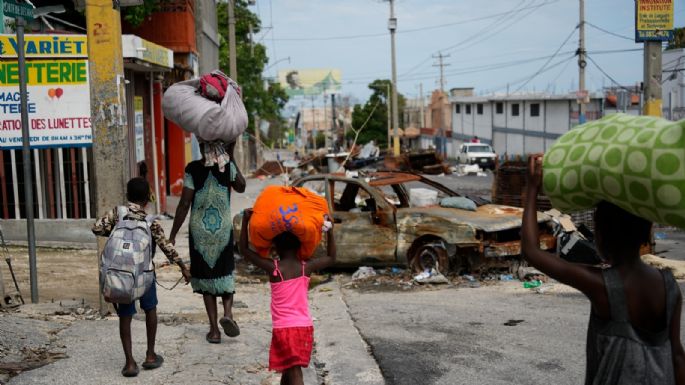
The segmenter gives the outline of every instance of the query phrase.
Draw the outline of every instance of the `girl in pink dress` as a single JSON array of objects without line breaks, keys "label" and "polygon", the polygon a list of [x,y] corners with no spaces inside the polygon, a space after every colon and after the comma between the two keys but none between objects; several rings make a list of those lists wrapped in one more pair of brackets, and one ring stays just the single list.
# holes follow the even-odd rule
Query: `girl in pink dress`
[{"label": "girl in pink dress", "polygon": [[308,367],[310,361],[313,344],[313,325],[307,297],[311,273],[335,264],[336,250],[332,227],[327,233],[327,256],[306,261],[298,259],[297,254],[301,244],[296,236],[289,232],[282,233],[272,240],[279,259],[264,259],[248,247],[248,225],[253,212],[247,209],[243,216],[240,238],[240,253],[248,260],[269,274],[272,293],[271,308],[273,329],[269,360],[269,369],[282,373],[281,384],[303,384],[302,367]]}]

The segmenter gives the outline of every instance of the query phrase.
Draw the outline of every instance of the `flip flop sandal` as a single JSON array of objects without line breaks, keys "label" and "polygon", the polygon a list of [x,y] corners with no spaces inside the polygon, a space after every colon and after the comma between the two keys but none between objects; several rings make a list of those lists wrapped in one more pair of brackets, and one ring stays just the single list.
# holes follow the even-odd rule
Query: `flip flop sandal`
[{"label": "flip flop sandal", "polygon": [[221,337],[215,338],[210,337],[210,335],[208,332],[206,336],[206,341],[209,343],[213,344],[217,344],[221,343]]},{"label": "flip flop sandal", "polygon": [[236,337],[240,334],[240,330],[237,324],[234,320],[228,318],[222,317],[219,322],[223,329],[226,335],[230,337]]},{"label": "flip flop sandal", "polygon": [[134,370],[128,370],[124,367],[121,372],[121,374],[125,377],[135,377],[139,374],[139,370],[137,366],[136,366]]},{"label": "flip flop sandal", "polygon": [[148,370],[155,369],[161,367],[164,361],[163,357],[161,355],[157,354],[154,362],[144,362],[142,365],[143,369]]}]

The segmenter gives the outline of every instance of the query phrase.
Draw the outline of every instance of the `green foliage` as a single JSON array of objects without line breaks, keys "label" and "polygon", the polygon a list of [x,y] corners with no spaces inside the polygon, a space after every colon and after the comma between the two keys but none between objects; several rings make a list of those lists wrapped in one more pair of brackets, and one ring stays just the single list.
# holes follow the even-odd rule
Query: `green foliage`
[{"label": "green foliage", "polygon": [[122,12],[124,16],[124,20],[129,23],[134,27],[140,26],[145,20],[147,18],[159,9],[159,3],[166,0],[144,0],[143,4],[139,6],[129,7],[122,8]]},{"label": "green foliage", "polygon": [[[388,108],[389,97],[388,92],[392,84],[390,80],[385,79],[383,80],[376,80],[369,84],[369,87],[373,92],[368,101],[363,105],[355,105],[352,114],[352,126],[356,129],[361,128],[368,119],[366,126],[359,135],[358,142],[360,144],[367,143],[372,140],[378,145],[387,146],[388,113],[393,111]],[[406,100],[404,96],[398,93],[398,106],[400,122],[400,127],[403,127],[403,113]],[[354,132],[348,132],[348,139],[354,138]],[[376,107],[374,112],[374,105]]]},{"label": "green foliage", "polygon": [[[265,46],[258,43],[251,44],[249,33],[251,24],[254,36],[261,30],[261,22],[257,16],[249,10],[245,0],[238,0],[235,2],[236,32],[237,73],[237,82],[241,86],[244,104],[250,117],[249,131],[254,133],[254,116],[256,115],[271,122],[272,127],[279,127],[282,123],[279,111],[287,104],[288,97],[283,88],[278,83],[264,80],[262,73],[268,60]],[[228,10],[226,1],[220,1],[217,5],[217,9],[219,32],[221,38],[220,49],[220,68],[224,73],[229,74],[229,48],[227,39],[228,33]]]},{"label": "green foliage", "polygon": [[681,48],[685,48],[685,27],[681,27],[679,28],[675,28],[674,31],[674,36],[673,40],[669,41],[669,43],[666,49],[668,50],[673,49]]},{"label": "green foliage", "polygon": [[315,139],[316,145],[317,148],[321,148],[325,147],[326,138],[324,134],[320,132],[318,132]]}]

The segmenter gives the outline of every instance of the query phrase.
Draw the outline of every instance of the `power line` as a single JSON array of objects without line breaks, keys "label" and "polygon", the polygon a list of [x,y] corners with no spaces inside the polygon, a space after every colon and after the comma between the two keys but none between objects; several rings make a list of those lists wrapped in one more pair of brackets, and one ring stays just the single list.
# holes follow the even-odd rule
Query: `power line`
[{"label": "power line", "polygon": [[[508,11],[501,13],[499,18],[473,34],[457,43],[442,49],[440,51],[454,52],[458,48],[467,48],[474,45],[479,44],[493,37],[529,16],[541,7],[559,1],[555,0],[533,5],[533,3],[523,6],[528,0],[524,0]],[[404,76],[410,74],[422,66],[432,58],[429,57],[401,75]],[[493,27],[499,25],[499,27],[483,38],[482,34],[488,31]],[[526,10],[530,11],[526,14],[518,18],[514,17]],[[509,20],[508,23],[500,24],[505,20]]]},{"label": "power line", "polygon": [[[445,75],[460,75],[476,73],[487,72],[495,70],[529,63],[554,57],[554,55],[540,57],[493,64],[483,66],[465,67],[452,72],[446,72]],[[434,78],[434,75],[431,73],[426,75],[421,76],[407,77],[398,80],[402,82],[420,80],[425,80]],[[374,78],[359,78],[359,79],[345,82],[348,84],[364,84]],[[574,54],[576,51],[566,51],[559,54]],[[571,55],[572,58],[575,55]]]},{"label": "power line", "polygon": [[521,89],[526,85],[538,75],[540,74],[556,55],[557,55],[570,39],[578,28],[578,26],[575,26],[569,34],[564,41],[545,64],[534,74],[518,88],[515,92],[517,92]]},{"label": "power line", "polygon": [[[494,37],[516,24],[520,22],[548,3],[541,3],[528,8],[520,8],[513,12],[508,16],[504,16],[490,25],[496,27],[494,31],[490,31],[488,35],[482,37],[480,32],[465,40],[444,49],[444,51],[453,51],[458,48],[462,49],[470,47],[474,45],[479,44]],[[527,13],[519,17],[516,17],[524,11],[528,9]],[[488,25],[486,32],[491,28]],[[501,24],[502,20],[506,23]]]},{"label": "power line", "polygon": [[508,83],[502,86],[497,87],[492,89],[494,92],[522,82],[528,82],[534,77],[543,73],[550,71],[555,68],[561,65],[566,63],[574,58],[575,54],[567,57],[549,66],[543,70],[536,73],[530,76],[524,77]]},{"label": "power line", "polygon": [[[531,63],[542,60],[551,59],[560,55],[575,54],[576,50],[558,52],[556,55],[548,55],[530,58],[488,64],[457,68],[452,71],[445,71],[445,76],[452,76],[486,72]],[[366,75],[350,76],[346,77],[346,84],[364,84],[378,78],[382,78],[382,75],[376,75],[370,74]],[[413,76],[407,77],[401,77],[400,81],[404,82],[414,80],[425,80],[434,78],[434,71],[418,73]],[[587,54],[599,55],[621,53],[627,52],[642,51],[642,49],[617,49],[615,50],[610,50],[588,51]]]},{"label": "power line", "polygon": [[621,88],[630,92],[634,91],[632,90],[631,90],[622,85],[618,82],[605,71],[604,70],[599,64],[595,62],[591,56],[586,56],[589,61],[605,76],[617,86]]},{"label": "power line", "polygon": [[[500,14],[495,22],[489,24],[472,35],[456,44],[459,45],[467,42],[477,37],[483,32],[487,30],[492,26],[500,21],[504,15]],[[418,64],[414,66],[409,70],[400,75],[402,77],[412,73],[416,70],[421,67],[433,58],[429,55],[428,57]],[[516,5],[517,6],[504,13],[507,15],[509,15],[528,0],[523,0]],[[445,50],[450,49],[455,46],[452,46],[445,49]]]},{"label": "power line", "polygon": [[[479,17],[471,18],[454,22],[403,30],[398,30],[397,33],[400,34],[412,33],[455,26],[509,15],[512,11],[506,11]],[[387,36],[387,33],[370,33],[366,34],[342,35],[337,36],[319,37],[288,37],[275,39],[278,41],[319,41],[342,40],[349,40],[369,38],[383,37]],[[550,0],[540,4],[523,7],[515,12],[521,12],[530,9],[537,9],[543,6],[558,2],[559,0]]]},{"label": "power line", "polygon": [[605,50],[591,51],[587,51],[586,54],[596,54],[594,55],[607,54],[619,53],[630,52],[638,52],[638,51],[642,52],[644,48],[633,48],[631,49],[625,49]]},{"label": "power line", "polygon": [[618,34],[614,32],[609,31],[603,28],[589,22],[585,21],[585,24],[595,29],[605,33],[612,36],[627,40],[634,41],[634,38]]}]

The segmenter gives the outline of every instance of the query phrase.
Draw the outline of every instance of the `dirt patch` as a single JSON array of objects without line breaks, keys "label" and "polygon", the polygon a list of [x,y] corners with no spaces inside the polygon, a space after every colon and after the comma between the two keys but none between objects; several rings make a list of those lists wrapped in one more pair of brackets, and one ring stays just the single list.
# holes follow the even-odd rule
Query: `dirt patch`
[{"label": "dirt patch", "polygon": [[[38,248],[36,252],[39,301],[44,302],[57,301],[65,299],[83,300],[90,305],[98,303],[98,258],[95,250]],[[26,302],[30,302],[31,297],[29,275],[28,249],[21,247],[13,247],[9,249],[12,257],[12,265],[23,297]],[[11,277],[6,263],[2,261],[2,272],[6,285],[11,284]]]}]

